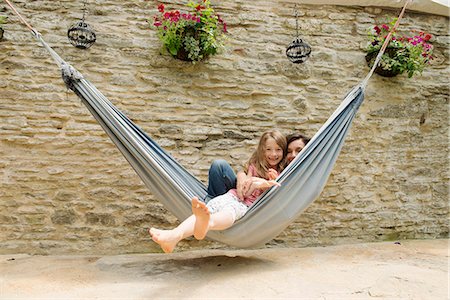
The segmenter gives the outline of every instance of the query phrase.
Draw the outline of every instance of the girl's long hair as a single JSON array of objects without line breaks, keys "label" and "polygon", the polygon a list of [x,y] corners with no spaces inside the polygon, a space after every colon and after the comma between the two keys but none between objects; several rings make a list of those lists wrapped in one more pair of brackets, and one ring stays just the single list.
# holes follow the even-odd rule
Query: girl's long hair
[{"label": "girl's long hair", "polygon": [[278,166],[277,172],[281,172],[285,165],[285,161],[287,152],[287,142],[285,136],[278,130],[267,131],[268,132],[263,133],[259,141],[257,148],[253,153],[249,160],[244,167],[245,173],[248,173],[248,168],[250,165],[254,165],[259,177],[263,178],[268,179],[266,175],[270,167],[267,163],[265,157],[265,145],[268,138],[273,138],[277,144],[283,151],[283,157]]}]

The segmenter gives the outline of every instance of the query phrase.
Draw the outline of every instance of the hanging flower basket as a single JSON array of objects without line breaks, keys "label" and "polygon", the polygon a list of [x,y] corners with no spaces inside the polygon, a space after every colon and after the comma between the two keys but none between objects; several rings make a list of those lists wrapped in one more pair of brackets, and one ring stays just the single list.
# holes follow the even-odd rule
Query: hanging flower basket
[{"label": "hanging flower basket", "polygon": [[224,46],[225,33],[227,32],[226,24],[210,5],[210,0],[197,0],[199,3],[191,1],[186,5],[191,9],[189,13],[181,13],[177,10],[166,11],[163,4],[158,5],[159,14],[154,17],[153,24],[157,30],[159,38],[163,44],[163,50],[176,58],[186,61],[198,61],[204,59],[210,55],[218,53]]},{"label": "hanging flower basket", "polygon": [[[183,28],[182,33],[180,33],[180,35],[183,41],[197,41],[199,40],[199,36],[198,32],[194,26],[187,26]],[[184,47],[183,46],[178,49],[175,55],[165,46],[167,51],[174,57],[181,60],[186,61],[193,61],[196,59],[191,59],[190,54],[190,52]],[[209,55],[205,52],[201,58],[205,58]]]},{"label": "hanging flower basket", "polygon": [[[394,77],[401,73],[402,73],[400,69],[389,68],[385,69],[382,64],[378,64],[374,71],[377,74],[384,77]],[[365,58],[369,68],[373,68],[372,67],[377,55],[378,55],[378,51],[374,51],[366,54]],[[383,55],[388,57],[391,59],[395,57],[397,53],[397,49],[388,47]]]},{"label": "hanging flower basket", "polygon": [[[400,35],[396,32],[393,33],[385,52],[382,56],[380,61],[374,73],[387,77],[392,77],[405,72],[411,77],[418,73],[420,74],[432,59],[433,46],[429,42],[432,37],[431,35],[422,31],[414,31],[414,36]],[[365,50],[367,52],[366,61],[371,68],[375,59],[396,20],[395,18],[391,23],[374,26],[370,31],[368,36],[369,40],[369,44]]]}]

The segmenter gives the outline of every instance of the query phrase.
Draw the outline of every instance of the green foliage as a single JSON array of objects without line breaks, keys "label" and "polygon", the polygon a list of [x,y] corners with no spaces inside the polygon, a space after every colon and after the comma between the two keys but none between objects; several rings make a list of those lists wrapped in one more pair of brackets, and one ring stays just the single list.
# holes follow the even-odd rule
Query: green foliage
[{"label": "green foliage", "polygon": [[0,16],[0,28],[2,28],[2,25],[7,23],[7,16]]},{"label": "green foliage", "polygon": [[[385,70],[389,70],[399,74],[406,72],[410,78],[417,73],[421,73],[429,62],[433,59],[432,54],[433,50],[433,46],[427,42],[433,37],[429,34],[421,31],[419,32],[413,31],[414,35],[410,36],[405,35],[401,36],[394,32],[385,53],[382,57],[379,65]],[[396,20],[395,18],[391,23],[374,26],[370,31],[368,36],[370,43],[366,49],[367,54],[378,53],[382,46],[391,28],[395,24]]]},{"label": "green foliage", "polygon": [[214,10],[210,5],[210,0],[202,0],[199,2],[190,1],[186,6],[191,10],[187,13],[181,13],[177,10],[166,11],[163,4],[158,5],[159,14],[155,16],[153,24],[157,30],[159,39],[162,41],[164,47],[172,56],[179,57],[184,54],[184,59],[192,61],[197,61],[202,59],[209,55],[213,55],[219,52],[224,46],[225,34],[227,31],[226,24]]}]

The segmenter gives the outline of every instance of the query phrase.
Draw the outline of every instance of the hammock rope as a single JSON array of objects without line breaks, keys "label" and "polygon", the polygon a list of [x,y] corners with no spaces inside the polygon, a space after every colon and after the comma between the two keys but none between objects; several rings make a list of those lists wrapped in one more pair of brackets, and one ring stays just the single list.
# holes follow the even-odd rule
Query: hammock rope
[{"label": "hammock rope", "polygon": [[[335,111],[323,125],[297,157],[286,167],[277,179],[281,186],[269,189],[249,208],[248,212],[229,229],[222,231],[210,231],[207,236],[212,239],[235,247],[244,248],[259,246],[274,238],[299,217],[299,216],[321,193],[333,168],[355,116],[364,99],[364,89],[373,69],[366,78],[349,92]],[[191,214],[191,198],[197,196],[202,199],[207,196],[206,186],[189,172],[117,108],[92,84],[75,69],[67,63],[45,42],[40,34],[24,20],[8,0],[5,0],[22,21],[31,31],[36,38],[47,50],[60,68],[64,82],[81,100],[108,135],[152,193],[159,199],[162,204],[181,221]],[[386,47],[382,47],[377,57],[378,62]],[[402,14],[410,1],[408,0],[403,9]],[[403,14],[398,17],[398,24]]]}]

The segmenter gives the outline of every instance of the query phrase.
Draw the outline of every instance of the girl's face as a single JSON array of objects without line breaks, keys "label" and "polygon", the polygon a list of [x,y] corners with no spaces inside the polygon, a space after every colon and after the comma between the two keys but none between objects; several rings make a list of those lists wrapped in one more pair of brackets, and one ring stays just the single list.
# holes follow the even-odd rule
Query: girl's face
[{"label": "girl's face", "polygon": [[287,154],[287,158],[289,164],[299,153],[305,146],[304,142],[300,139],[299,139],[292,142],[288,145]]},{"label": "girl's face", "polygon": [[275,139],[269,137],[266,141],[264,145],[264,157],[269,167],[273,168],[277,168],[279,164],[283,158],[283,149],[276,143]]}]

